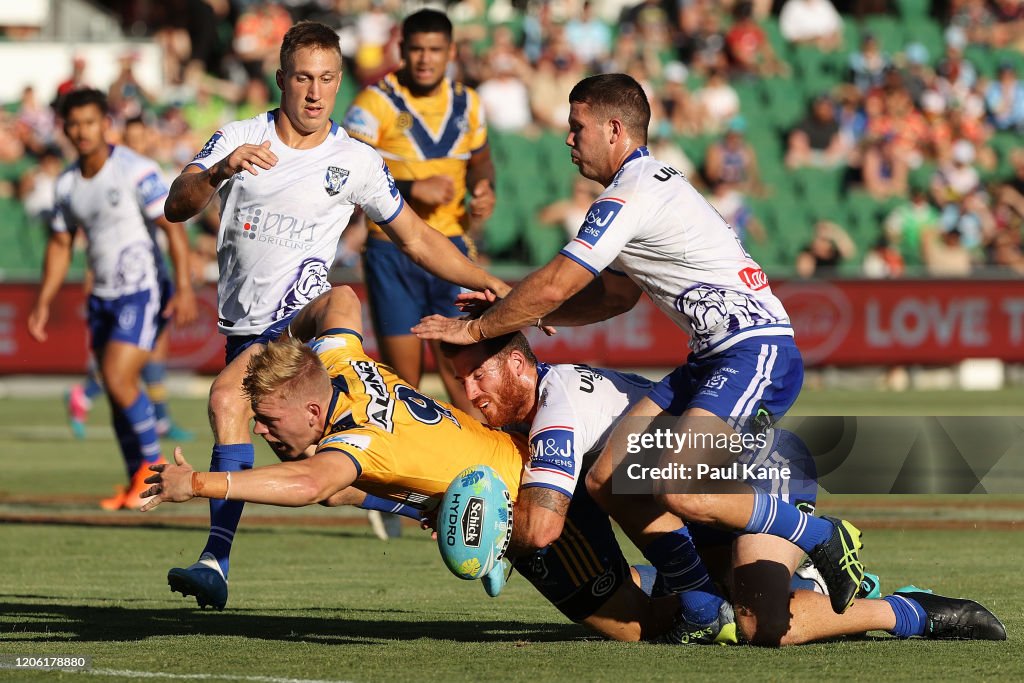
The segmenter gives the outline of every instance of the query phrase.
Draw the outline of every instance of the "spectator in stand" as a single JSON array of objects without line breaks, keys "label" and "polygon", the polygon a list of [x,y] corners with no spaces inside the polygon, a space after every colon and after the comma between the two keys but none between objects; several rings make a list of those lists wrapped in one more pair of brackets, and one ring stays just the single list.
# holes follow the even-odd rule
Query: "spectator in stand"
[{"label": "spectator in stand", "polygon": [[595,15],[591,0],[585,0],[579,17],[570,19],[565,28],[566,37],[571,45],[577,59],[591,71],[599,72],[601,65],[610,57],[612,44],[612,33],[610,27],[603,21]]},{"label": "spectator in stand", "polygon": [[508,26],[499,26],[494,28],[492,35],[491,44],[484,58],[484,72],[487,78],[492,77],[499,73],[515,76],[525,83],[532,78],[532,69],[523,51],[515,45],[514,35]]},{"label": "spectator in stand", "polygon": [[764,243],[766,239],[764,228],[754,214],[742,193],[725,183],[717,183],[711,187],[711,194],[707,199],[734,231],[737,237],[742,243],[746,244],[749,236],[759,243]]},{"label": "spectator in stand", "polygon": [[812,102],[809,108],[809,115],[795,127],[788,137],[788,146],[785,159],[786,167],[795,168],[810,166],[831,168],[838,165],[844,161],[846,148],[841,137],[839,123],[836,118],[834,104],[827,95],[819,95]]},{"label": "spectator in stand", "polygon": [[17,109],[16,120],[16,130],[25,148],[32,154],[37,156],[56,143],[56,131],[54,110],[50,107],[39,103],[35,90],[32,86],[26,86],[23,90]]},{"label": "spectator in stand", "polygon": [[932,230],[925,230],[922,235],[922,260],[928,274],[933,277],[952,278],[966,277],[970,276],[972,268],[972,259],[969,251],[962,245],[959,232],[955,229],[943,232]]},{"label": "spectator in stand", "polygon": [[747,195],[755,195],[760,193],[760,184],[756,156],[751,147],[744,138],[746,123],[742,117],[738,116],[732,119],[723,138],[709,147],[705,163],[704,174],[709,186],[721,184],[726,186],[726,189],[735,189]]},{"label": "spectator in stand", "polygon": [[568,95],[572,88],[585,75],[565,34],[564,27],[556,25],[553,29],[548,44],[536,66],[535,72],[530,84],[530,100],[535,122],[546,128],[559,131],[567,129],[569,112]]},{"label": "spectator in stand", "polygon": [[890,134],[876,139],[869,143],[863,155],[861,171],[863,187],[874,199],[881,200],[906,196],[908,185],[908,168],[904,157],[900,152],[895,136]]},{"label": "spectator in stand", "polygon": [[864,136],[867,128],[867,116],[862,106],[862,97],[860,91],[854,86],[847,84],[839,86],[835,91],[838,103],[837,120],[844,151],[847,156],[851,155],[857,148]]},{"label": "spectator in stand", "polygon": [[996,47],[1007,48],[1019,51],[1024,51],[1024,3],[1020,0],[994,0],[993,7],[995,23],[991,30],[991,44]]},{"label": "spectator in stand", "polygon": [[250,77],[260,77],[276,68],[276,61],[282,39],[292,23],[291,17],[285,9],[278,4],[260,0],[251,4],[241,13],[235,25],[233,49]]},{"label": "spectator in stand", "polygon": [[989,45],[993,42],[993,29],[995,25],[995,17],[988,5],[988,0],[959,0],[961,1],[950,3],[954,6],[950,23],[950,28],[958,31],[963,34],[964,39],[972,44]]},{"label": "spectator in stand", "polygon": [[939,212],[928,200],[926,191],[921,188],[913,188],[909,202],[900,205],[892,210],[883,223],[887,239],[891,244],[898,245],[904,260],[909,263],[915,264],[920,262],[921,254],[921,235],[926,230],[937,230],[941,224]]},{"label": "spectator in stand", "polygon": [[134,52],[128,52],[121,55],[119,60],[120,70],[118,77],[111,85],[108,92],[108,101],[111,115],[115,120],[122,121],[139,116],[152,103],[156,101],[156,97],[144,89],[134,72],[134,67],[140,56]]},{"label": "spectator in stand", "polygon": [[904,51],[904,67],[901,71],[902,83],[914,102],[920,104],[922,95],[934,86],[935,74],[929,65],[930,56],[926,47],[919,43],[910,43]]},{"label": "spectator in stand", "polygon": [[812,240],[797,256],[795,267],[798,277],[805,278],[834,276],[840,263],[851,259],[856,253],[856,248],[846,231],[837,224],[826,220],[818,220],[815,225]]},{"label": "spectator in stand", "polygon": [[55,102],[56,108],[59,108],[62,98],[73,91],[89,87],[85,77],[85,72],[87,68],[87,62],[83,55],[74,55],[72,62],[72,74],[58,85],[56,95]]},{"label": "spectator in stand", "polygon": [[762,77],[785,74],[789,70],[778,59],[765,33],[753,18],[753,4],[747,0],[742,0],[733,7],[733,23],[725,36],[726,47],[732,72],[740,76]]},{"label": "spectator in stand", "polygon": [[486,116],[488,126],[493,130],[514,133],[532,133],[533,125],[529,89],[517,73],[518,67],[513,61],[499,60],[493,66],[493,75],[481,84],[477,91]]},{"label": "spectator in stand", "polygon": [[667,135],[671,133],[691,136],[700,134],[703,128],[702,111],[685,86],[688,75],[687,68],[682,63],[673,61],[666,64],[662,70],[663,84],[655,99],[659,105],[663,116],[661,129],[655,128],[656,133]]},{"label": "spectator in stand", "polygon": [[925,120],[926,136],[919,142],[919,147],[926,158],[932,160],[944,158],[948,156],[953,140],[953,129],[946,115],[946,102],[944,97],[935,90],[926,90],[921,97],[921,109]]},{"label": "spectator in stand", "polygon": [[851,52],[849,59],[850,78],[860,91],[865,93],[875,88],[881,87],[884,74],[890,63],[888,57],[882,52],[875,36],[870,33],[865,33],[862,37],[859,51]]},{"label": "spectator in stand", "polygon": [[1015,130],[1019,132],[1024,132],[1024,84],[1017,78],[1016,71],[1013,65],[1009,63],[1001,63],[998,70],[998,78],[990,83],[985,94],[985,100],[992,123],[999,131]]},{"label": "spectator in stand", "polygon": [[237,107],[234,116],[230,117],[231,120],[241,120],[258,115],[273,108],[270,104],[270,91],[266,81],[261,78],[249,78],[246,84],[243,98]]},{"label": "spectator in stand", "polygon": [[695,93],[696,104],[700,108],[703,124],[703,133],[720,134],[733,119],[740,113],[740,100],[735,90],[726,79],[724,71],[715,68],[709,74],[705,85]]},{"label": "spectator in stand", "polygon": [[942,227],[946,232],[955,231],[960,235],[960,241],[963,247],[980,256],[984,247],[991,243],[996,234],[995,221],[988,204],[987,194],[980,190],[976,190],[967,195],[957,202],[947,204],[944,208],[941,215]]},{"label": "spectator in stand", "polygon": [[945,56],[936,69],[940,91],[951,101],[955,103],[962,103],[971,92],[977,80],[977,72],[974,66],[962,55],[967,42],[966,36],[962,30],[952,27],[946,31],[946,47]]},{"label": "spectator in stand", "polygon": [[698,75],[706,75],[715,70],[727,70],[729,65],[724,32],[721,26],[721,19],[719,13],[712,8],[702,13],[698,30],[692,34],[680,36],[680,44],[677,50],[679,60],[686,64]]},{"label": "spectator in stand", "polygon": [[953,108],[949,113],[949,117],[954,139],[961,139],[969,141],[974,147],[976,158],[974,163],[976,167],[988,170],[995,169],[997,158],[993,149],[987,144],[993,133],[992,127],[986,120],[987,116],[984,100],[982,96],[972,92],[962,104]]},{"label": "spectator in stand", "polygon": [[786,0],[782,7],[779,17],[779,29],[784,39],[795,45],[811,45],[822,51],[834,51],[842,46],[843,20],[833,4],[828,0]]},{"label": "spectator in stand", "polygon": [[585,220],[591,206],[603,189],[599,184],[578,175],[573,183],[571,198],[559,200],[540,209],[538,213],[538,220],[543,224],[560,226],[564,231],[570,240],[575,238]]},{"label": "spectator in stand", "polygon": [[930,190],[932,200],[942,211],[948,206],[957,204],[964,198],[980,189],[981,181],[979,173],[973,165],[975,158],[975,148],[969,141],[961,139],[952,144],[949,156],[941,161],[931,181]]},{"label": "spectator in stand", "polygon": [[905,263],[900,251],[892,244],[888,236],[883,233],[876,243],[865,255],[862,265],[864,275],[869,278],[880,279],[892,279],[902,277],[905,271]]},{"label": "spectator in stand", "polygon": [[22,202],[27,215],[34,219],[38,220],[48,227],[53,215],[56,181],[63,169],[64,163],[60,149],[50,146],[42,151],[38,160],[38,165],[31,168],[20,178],[18,195]]}]

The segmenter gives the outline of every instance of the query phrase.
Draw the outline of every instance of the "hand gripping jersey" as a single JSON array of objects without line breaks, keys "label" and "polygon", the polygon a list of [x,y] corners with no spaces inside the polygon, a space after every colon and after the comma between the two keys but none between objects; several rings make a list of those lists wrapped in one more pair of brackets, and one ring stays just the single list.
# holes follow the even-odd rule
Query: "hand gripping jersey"
[{"label": "hand gripping jersey", "polygon": [[529,434],[530,460],[523,474],[521,488],[534,487],[551,488],[572,498],[586,456],[599,454],[617,423],[633,404],[648,394],[654,383],[637,375],[581,365],[550,365],[539,363],[538,368],[538,388],[537,409]]},{"label": "hand gripping jersey", "polygon": [[392,221],[404,204],[381,157],[367,145],[352,139],[334,123],[326,140],[313,149],[299,150],[285,145],[276,135],[274,119],[280,112],[274,111],[243,121],[231,123],[215,133],[191,163],[206,170],[242,145],[271,141],[271,149],[278,157],[278,163],[269,170],[260,169],[257,176],[242,171],[219,186],[222,214],[218,242],[219,283],[218,288],[219,328],[228,336],[257,334],[331,287],[326,278],[335,258],[337,243],[356,205],[361,206],[372,220],[383,224]]},{"label": "hand gripping jersey", "polygon": [[[343,125],[351,136],[372,146],[384,157],[393,176],[399,181],[411,181],[445,174],[455,182],[455,194],[451,202],[434,207],[427,207],[410,200],[410,207],[432,227],[448,237],[460,236],[464,231],[467,162],[472,154],[487,145],[487,134],[483,110],[475,91],[461,84],[444,80],[437,95],[416,97],[391,74],[360,92],[347,112]],[[379,226],[371,225],[370,230],[380,232]]]},{"label": "hand gripping jersey", "polygon": [[364,353],[361,336],[350,330],[332,329],[310,342],[328,371],[334,387],[334,395],[328,412],[329,420],[316,452],[341,452],[352,460],[359,474],[355,487],[368,493],[430,511],[438,505],[448,486],[458,473],[472,465],[485,464],[495,469],[509,488],[513,501],[517,496],[527,449],[523,440],[485,426],[452,406],[425,396],[400,380],[388,366],[378,364]]},{"label": "hand gripping jersey", "polygon": [[744,339],[757,336],[792,336],[793,332],[781,302],[772,293],[764,272],[743,248],[730,226],[678,171],[651,157],[645,146],[636,150],[624,163],[609,186],[591,206],[577,236],[560,252],[597,275],[606,268],[629,276],[690,337],[690,349],[699,356],[713,355]]},{"label": "hand gripping jersey", "polygon": [[84,178],[77,162],[65,170],[57,180],[55,195],[55,213],[51,228],[57,232],[65,232],[77,226],[84,229],[88,240],[88,263],[95,276],[92,295],[104,299],[113,299],[146,290],[155,289],[165,277],[163,259],[155,240],[155,220],[161,217],[168,189],[155,162],[121,146],[112,146],[109,157],[97,174],[90,178]]}]

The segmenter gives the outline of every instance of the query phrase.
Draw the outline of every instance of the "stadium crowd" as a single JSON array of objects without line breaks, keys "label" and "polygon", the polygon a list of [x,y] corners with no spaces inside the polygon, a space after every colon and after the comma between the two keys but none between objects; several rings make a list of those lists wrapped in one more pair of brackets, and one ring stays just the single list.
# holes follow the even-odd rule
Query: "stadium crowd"
[{"label": "stadium crowd", "polygon": [[[833,3],[828,0],[688,0],[681,2],[617,0],[462,0],[446,7],[456,26],[457,56],[452,76],[478,89],[492,133],[540,141],[542,134],[566,130],[568,89],[587,73],[628,72],[644,86],[653,105],[652,148],[692,178],[762,260],[805,276],[862,274],[871,277],[898,277],[908,272],[947,277],[968,276],[982,265],[1024,274],[1024,148],[1013,137],[1024,130],[1024,3],[1019,0],[883,0]],[[149,93],[134,76],[134,54],[126,51],[109,94],[117,131],[174,175],[209,135],[226,121],[252,116],[274,106],[277,47],[293,20],[314,18],[338,29],[346,63],[345,106],[358,88],[398,67],[399,20],[418,5],[398,0],[172,0],[160,3],[114,0],[105,3],[131,32],[139,26],[163,48],[165,90]],[[88,62],[77,57],[57,92],[37,92],[30,83],[0,114],[0,167],[17,169],[0,188],[0,195],[17,197],[31,217],[44,222],[51,207],[53,182],[70,155],[52,106],[65,93],[90,83]],[[216,216],[205,216],[192,229],[198,277],[211,277]],[[809,171],[837,180],[838,201],[828,205],[793,187],[788,175]],[[360,244],[345,243],[340,263],[355,267]],[[786,225],[792,203],[801,205],[807,226]],[[544,221],[570,220],[560,213],[541,212]],[[7,31],[7,39],[24,39],[23,32]],[[926,20],[903,21],[914,11]]]}]

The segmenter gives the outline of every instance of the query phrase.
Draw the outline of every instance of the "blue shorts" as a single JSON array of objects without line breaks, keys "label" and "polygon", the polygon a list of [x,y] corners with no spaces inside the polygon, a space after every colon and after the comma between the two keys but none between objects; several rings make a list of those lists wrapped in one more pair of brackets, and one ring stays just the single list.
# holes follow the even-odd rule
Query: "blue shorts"
[{"label": "blue shorts", "polygon": [[[367,238],[364,254],[364,276],[373,326],[378,337],[402,336],[411,334],[410,329],[426,316],[434,314],[457,318],[462,314],[454,305],[455,298],[462,291],[459,286],[435,277],[412,262],[398,247],[387,239]],[[454,237],[450,240],[464,255],[468,255],[468,247],[463,237]]]},{"label": "blue shorts", "polygon": [[736,418],[756,417],[758,427],[762,429],[774,423],[786,413],[798,397],[803,381],[803,360],[791,336],[767,336],[746,339],[718,354],[705,358],[690,357],[687,362],[662,379],[651,391],[649,397],[663,410],[676,417],[689,408],[699,408],[709,411],[737,429],[746,428],[745,421]]},{"label": "blue shorts", "polygon": [[542,595],[573,622],[581,622],[596,612],[615,592],[624,581],[631,580],[629,566],[623,555],[607,514],[592,500],[584,485],[579,485],[570,504],[561,536],[553,544],[515,562],[514,568],[536,587]]},{"label": "blue shorts", "polygon": [[253,344],[266,344],[277,339],[286,329],[298,311],[298,309],[267,327],[262,333],[257,335],[227,336],[225,350],[225,365],[229,365],[232,361]]},{"label": "blue shorts", "polygon": [[99,356],[102,349],[111,341],[125,342],[147,351],[152,351],[157,339],[168,321],[161,313],[173,294],[173,287],[169,281],[163,281],[156,287],[108,300],[90,294],[87,307],[91,349]]}]

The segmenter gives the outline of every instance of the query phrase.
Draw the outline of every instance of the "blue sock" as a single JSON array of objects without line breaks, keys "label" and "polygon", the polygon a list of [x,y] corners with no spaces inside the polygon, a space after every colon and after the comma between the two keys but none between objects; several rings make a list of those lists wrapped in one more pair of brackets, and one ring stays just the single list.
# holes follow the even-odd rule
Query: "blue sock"
[{"label": "blue sock", "polygon": [[818,518],[801,511],[791,504],[780,501],[777,497],[753,488],[754,502],[752,515],[745,528],[746,532],[770,534],[788,540],[807,553],[820,543],[828,539],[833,530],[833,524],[827,520]]},{"label": "blue sock", "polygon": [[113,427],[124,461],[129,481],[142,465],[143,461],[137,437],[130,422],[121,411],[112,409]]},{"label": "blue sock", "polygon": [[144,392],[140,392],[138,397],[134,403],[122,412],[130,423],[138,439],[141,456],[147,464],[155,464],[159,459],[161,454],[160,447],[152,405]]},{"label": "blue sock", "polygon": [[662,579],[667,590],[679,594],[684,619],[694,624],[706,624],[718,617],[720,607],[724,600],[711,580],[686,528],[682,527],[674,531],[660,536],[643,550],[643,554],[657,570]]},{"label": "blue sock", "polygon": [[927,619],[926,613],[916,601],[906,596],[894,594],[883,598],[893,609],[896,620],[895,628],[889,631],[889,633],[900,638],[908,638],[912,636],[923,636]]},{"label": "blue sock", "polygon": [[[204,553],[211,553],[218,563],[226,580],[229,570],[229,556],[235,533],[237,529],[244,505],[243,501],[214,499],[210,499],[210,531]],[[252,469],[254,462],[254,446],[250,443],[241,444],[215,445],[212,453],[210,471],[223,472]]]},{"label": "blue sock", "polygon": [[86,397],[91,400],[103,392],[103,388],[100,379],[98,369],[95,362],[90,362],[87,378],[84,387],[84,392]]},{"label": "blue sock", "polygon": [[153,404],[154,414],[158,424],[167,424],[169,419],[168,410],[166,401],[167,395],[165,384],[166,374],[166,364],[158,361],[151,361],[144,366],[141,373],[142,379],[146,386],[146,392]]},{"label": "blue sock", "polygon": [[640,588],[647,596],[652,597],[658,575],[656,570],[653,566],[647,565],[633,565],[632,568],[637,571],[640,579]]},{"label": "blue sock", "polygon": [[408,505],[385,499],[370,494],[366,494],[366,498],[358,507],[368,510],[373,510],[405,516],[418,521],[423,517],[423,513],[419,510]]}]

